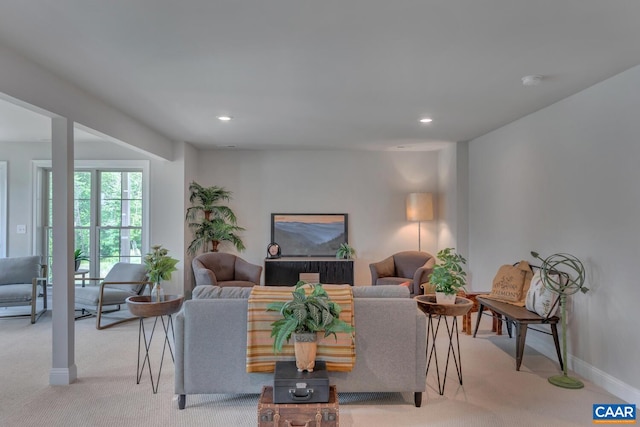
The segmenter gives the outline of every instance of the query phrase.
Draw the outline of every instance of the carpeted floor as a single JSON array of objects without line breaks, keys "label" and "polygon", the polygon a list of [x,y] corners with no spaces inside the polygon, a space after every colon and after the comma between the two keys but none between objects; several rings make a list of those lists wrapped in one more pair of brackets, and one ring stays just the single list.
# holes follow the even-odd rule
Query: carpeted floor
[{"label": "carpeted floor", "polygon": [[[212,395],[188,396],[186,410],[177,410],[177,398],[173,393],[173,365],[169,357],[165,361],[157,395],[153,394],[148,373],[143,376],[140,384],[136,384],[138,322],[130,322],[102,331],[96,330],[94,318],[76,321],[75,361],[78,369],[78,381],[68,386],[49,386],[51,364],[51,316],[48,312],[33,326],[27,318],[0,320],[0,426],[138,426],[143,425],[166,426],[257,426],[257,395]],[[339,393],[341,426],[506,426],[584,426],[592,424],[592,403],[624,403],[587,381],[584,390],[567,390],[548,384],[547,377],[559,373],[557,363],[527,347],[521,371],[517,373],[513,356],[514,340],[505,335],[498,337],[490,332],[490,321],[485,319],[476,338],[460,334],[464,386],[459,386],[454,367],[449,370],[444,396],[438,395],[436,378],[430,370],[421,408],[413,407],[413,393],[383,393],[361,394]],[[442,332],[437,340],[441,357],[446,354],[446,335]],[[153,368],[157,369],[161,349],[154,346],[151,351]]]}]

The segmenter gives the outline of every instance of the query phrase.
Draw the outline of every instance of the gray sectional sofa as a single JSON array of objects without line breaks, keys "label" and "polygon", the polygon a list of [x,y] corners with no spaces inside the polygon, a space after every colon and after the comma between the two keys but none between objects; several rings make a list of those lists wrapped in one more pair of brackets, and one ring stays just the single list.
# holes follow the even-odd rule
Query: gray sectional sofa
[{"label": "gray sectional sofa", "polygon": [[[179,395],[179,408],[183,409],[186,404],[186,396],[191,394],[242,393],[260,393],[263,385],[273,385],[273,373],[246,373],[247,313],[247,301],[251,288],[196,286],[193,292],[193,299],[185,302],[181,310],[175,317],[175,393]],[[353,370],[349,372],[329,372],[330,383],[337,386],[338,392],[414,392],[414,404],[419,407],[426,387],[426,316],[409,296],[408,288],[399,286],[353,287],[356,336],[356,362]]]}]

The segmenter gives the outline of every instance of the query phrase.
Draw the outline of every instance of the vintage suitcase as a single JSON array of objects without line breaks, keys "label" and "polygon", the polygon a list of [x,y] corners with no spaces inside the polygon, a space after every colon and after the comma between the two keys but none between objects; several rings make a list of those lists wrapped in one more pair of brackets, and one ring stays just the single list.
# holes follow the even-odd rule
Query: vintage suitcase
[{"label": "vintage suitcase", "polygon": [[273,402],[278,404],[287,403],[325,403],[329,401],[329,381],[325,361],[316,361],[315,367],[313,372],[298,372],[294,361],[282,361],[276,362],[274,380]]},{"label": "vintage suitcase", "polygon": [[292,427],[296,426],[317,427],[339,427],[339,406],[336,387],[330,385],[329,401],[326,403],[315,403],[277,404],[273,403],[273,388],[269,386],[264,386],[260,398],[258,405],[258,427]]}]

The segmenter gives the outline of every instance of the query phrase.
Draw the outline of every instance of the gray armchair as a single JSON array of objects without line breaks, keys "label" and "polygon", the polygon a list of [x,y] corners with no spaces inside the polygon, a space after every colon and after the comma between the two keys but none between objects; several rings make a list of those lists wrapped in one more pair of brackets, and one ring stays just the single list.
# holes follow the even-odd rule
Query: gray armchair
[{"label": "gray armchair", "polygon": [[[29,314],[16,314],[1,316],[2,317],[30,317],[32,325],[46,311],[47,305],[47,266],[41,263],[41,256],[25,256],[21,257],[0,258],[0,307],[26,306],[30,306],[31,309]],[[36,305],[38,294],[38,285],[42,285],[42,291],[44,299],[43,308],[40,312],[36,312]]]},{"label": "gray armchair", "polygon": [[192,262],[192,266],[194,274],[196,286],[203,285],[207,285],[225,287],[231,286],[236,287],[252,287],[260,284],[260,279],[262,271],[262,266],[252,264],[235,255],[226,253],[216,252],[208,252],[195,257]]},{"label": "gray armchair", "polygon": [[[75,286],[75,303],[76,309],[81,309],[89,314],[77,317],[76,319],[91,316],[96,316],[96,328],[100,330],[128,321],[138,319],[138,317],[128,317],[119,319],[107,324],[102,324],[102,314],[119,310],[129,296],[142,295],[147,285],[153,285],[147,278],[145,265],[140,264],[116,263],[104,278],[89,278],[77,279],[83,282],[83,286]],[[85,281],[89,282],[89,286],[84,286]],[[104,307],[112,307],[107,312]]]},{"label": "gray armchair", "polygon": [[429,253],[416,251],[404,251],[395,254],[381,261],[370,264],[372,280],[372,285],[398,285],[405,282],[410,282],[409,287],[411,297],[425,293],[420,285],[427,282],[435,264],[436,258]]}]

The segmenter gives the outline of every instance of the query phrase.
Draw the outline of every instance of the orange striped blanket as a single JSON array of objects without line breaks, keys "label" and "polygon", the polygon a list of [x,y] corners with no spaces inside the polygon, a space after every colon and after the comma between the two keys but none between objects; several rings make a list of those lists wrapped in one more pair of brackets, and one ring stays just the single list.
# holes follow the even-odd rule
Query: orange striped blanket
[{"label": "orange striped blanket", "polygon": [[[282,353],[274,354],[273,347],[273,338],[271,338],[271,324],[282,316],[279,312],[266,311],[267,305],[272,302],[291,300],[294,287],[256,286],[252,291],[248,300],[247,351],[246,372],[274,372],[275,361],[295,360],[293,346],[293,342],[285,343]],[[322,360],[326,362],[327,370],[340,371],[346,372],[351,371],[355,362],[355,342],[352,334],[342,333],[337,333],[337,342],[333,335],[325,337],[321,331],[318,336],[317,360]],[[340,319],[354,326],[353,298],[351,286],[347,285],[322,285],[331,299],[333,301],[341,306]]]}]

